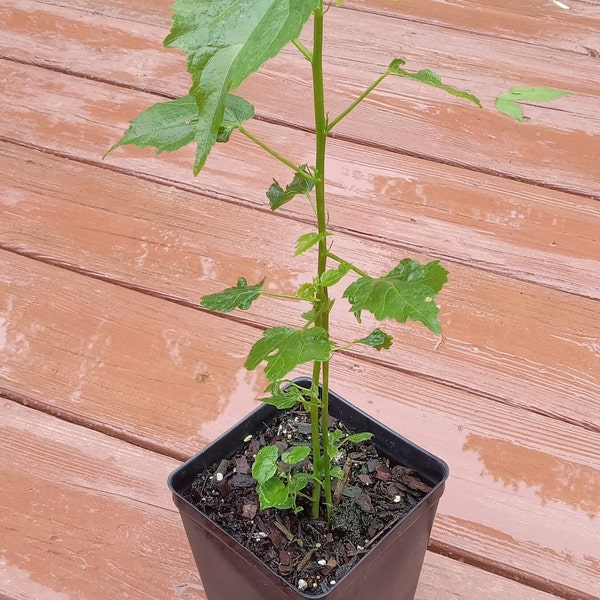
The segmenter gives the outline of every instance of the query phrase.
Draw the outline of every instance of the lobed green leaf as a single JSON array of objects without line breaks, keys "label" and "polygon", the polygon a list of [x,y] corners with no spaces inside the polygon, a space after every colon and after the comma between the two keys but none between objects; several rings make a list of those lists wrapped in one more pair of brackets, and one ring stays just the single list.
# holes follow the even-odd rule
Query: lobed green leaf
[{"label": "lobed green leaf", "polygon": [[262,293],[264,279],[256,285],[248,285],[245,278],[239,277],[237,281],[237,285],[217,293],[204,296],[201,300],[201,305],[210,310],[220,312],[230,312],[238,308],[246,311],[251,305]]},{"label": "lobed green leaf", "polygon": [[360,323],[362,310],[370,311],[379,321],[389,317],[403,324],[408,318],[422,323],[434,333],[441,334],[441,326],[438,319],[439,310],[435,302],[436,295],[447,280],[447,271],[435,261],[422,265],[411,259],[405,259],[386,275],[379,278],[365,276],[352,283],[342,295],[350,301],[352,311]]},{"label": "lobed green leaf", "polygon": [[191,96],[187,96],[174,100],[155,104],[141,113],[137,118],[132,120],[127,130],[121,139],[110,148],[107,154],[121,146],[128,145],[135,145],[141,148],[152,146],[156,148],[157,154],[163,151],[172,151],[181,148],[194,140],[197,121],[198,108],[195,99]]},{"label": "lobed green leaf", "polygon": [[247,369],[252,370],[265,360],[267,364],[264,371],[267,378],[272,382],[281,380],[298,365],[309,362],[327,362],[330,358],[333,345],[328,339],[327,333],[323,328],[315,327],[300,329],[295,329],[284,327],[276,327],[265,331],[262,338],[255,343],[251,350],[245,363]]}]

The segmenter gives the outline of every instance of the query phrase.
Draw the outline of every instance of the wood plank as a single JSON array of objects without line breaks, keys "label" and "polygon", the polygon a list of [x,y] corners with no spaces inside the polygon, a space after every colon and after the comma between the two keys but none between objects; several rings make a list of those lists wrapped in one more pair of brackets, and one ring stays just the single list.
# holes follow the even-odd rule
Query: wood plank
[{"label": "wood plank", "polygon": [[[172,455],[185,456],[226,429],[254,405],[263,388],[263,379],[242,369],[244,351],[258,333],[246,326],[21,257],[4,253],[1,258],[3,344],[0,350],[0,393],[64,417]],[[584,599],[599,595],[600,567],[597,552],[600,476],[597,459],[598,434],[540,415],[499,404],[354,357],[340,356],[333,367],[334,388],[387,424],[446,459],[454,473],[441,504],[433,540],[441,548],[450,547],[457,557],[472,552],[515,576],[545,578],[566,597]]]},{"label": "wood plank", "polygon": [[[206,600],[206,596],[199,579],[179,520],[166,490],[165,477],[178,464],[173,460],[1,399],[2,433],[0,444],[3,481],[11,481],[11,489],[4,485],[0,491],[0,527],[4,547],[0,564],[0,597],[10,600],[65,600],[98,600],[98,590],[110,598]],[[476,568],[429,552],[426,557],[416,600],[438,600],[441,589],[459,600],[477,600],[485,592],[517,600],[556,600],[555,596],[525,586]],[[32,482],[32,463],[37,467]]]},{"label": "wood plank", "polygon": [[476,2],[469,0],[433,0],[429,2],[405,3],[382,0],[345,0],[344,7],[404,19],[415,20],[440,26],[476,32],[500,38],[530,42],[535,39],[537,44],[547,48],[553,48],[592,55],[600,51],[599,41],[597,33],[600,29],[600,6],[595,2],[588,2],[584,0],[574,0],[567,2],[570,10],[563,10],[551,4],[550,0],[541,0],[537,2],[524,3],[519,0],[483,0]]},{"label": "wood plank", "polygon": [[[348,120],[341,123],[335,134],[397,151],[510,177],[531,180],[545,187],[564,189],[599,197],[600,184],[595,176],[599,152],[592,139],[600,133],[596,58],[558,51],[550,62],[545,49],[530,43],[509,42],[424,24],[419,26],[393,18],[353,11],[331,10],[331,29],[335,31],[326,71],[330,114],[338,113],[383,71],[391,59],[390,52],[404,54],[413,68],[430,67],[439,72],[448,82],[475,92],[489,106],[498,92],[514,85],[534,84],[570,89],[576,95],[545,106],[528,108],[533,121],[524,127],[491,110],[478,111],[459,100],[422,85],[390,79]],[[134,28],[127,21],[39,3],[23,4],[23,0],[5,10],[6,56],[98,78],[169,94],[184,94],[189,82],[175,73],[181,72],[183,57],[159,48],[165,31],[138,23]],[[311,126],[310,108],[304,100],[309,84],[305,61],[297,52],[285,51],[242,87],[241,92],[255,103],[261,116],[303,128]],[[112,40],[111,53],[106,53],[106,39]],[[355,47],[362,48],[359,63],[355,56]],[[45,27],[35,27],[36,19],[44,21]]]},{"label": "wood plank", "polygon": [[[5,145],[0,147],[0,165],[5,175],[4,233],[0,242],[1,246],[195,306],[200,296],[232,285],[241,274],[252,282],[267,278],[271,290],[292,295],[300,283],[311,279],[313,256],[309,253],[290,262],[296,239],[310,227],[304,223],[185,192],[92,167]],[[378,353],[373,359],[392,368],[402,368],[505,403],[551,415],[592,428],[600,428],[597,400],[600,390],[597,366],[600,334],[600,303],[510,280],[460,265],[450,265],[451,281],[441,297],[445,337],[440,347],[422,327],[385,323],[397,341],[393,353]],[[377,275],[385,272],[405,254],[394,246],[339,233],[334,238],[337,252]],[[265,327],[300,322],[298,306],[266,298],[246,313],[241,313],[235,318]],[[334,314],[343,341],[365,336],[370,323],[360,328],[341,300]],[[588,273],[600,283],[600,262],[597,271]],[[430,256],[415,255],[419,260],[430,260]]]},{"label": "wood plank", "polygon": [[[378,239],[385,238],[397,246],[590,297],[600,298],[600,256],[599,252],[600,208],[596,201],[552,191],[378,150],[331,140],[329,187],[332,226],[355,233],[360,222],[360,235]],[[0,63],[0,75],[7,80],[5,95],[7,116],[0,135],[17,141],[96,163],[126,127],[125,116],[142,110],[151,97],[33,68],[15,67]],[[184,185],[222,199],[267,208],[264,193],[274,176],[285,182],[290,174],[272,159],[247,162],[254,149],[249,141],[239,135],[231,144],[217,146],[200,178],[192,177],[190,150],[150,159],[152,153],[130,150],[108,157],[107,163],[119,169],[129,168],[141,175]],[[308,134],[256,121],[251,127],[254,133],[301,162],[312,162],[312,140]],[[306,220],[313,218],[306,205],[293,201],[279,212]]]},{"label": "wood plank", "polygon": [[180,523],[165,482],[170,471],[178,465],[176,461],[5,400],[0,399],[2,475],[0,529],[4,543],[0,565],[0,591],[12,598],[34,600],[97,599],[100,591],[109,598],[161,599],[178,597],[178,589],[186,599],[205,599]]}]

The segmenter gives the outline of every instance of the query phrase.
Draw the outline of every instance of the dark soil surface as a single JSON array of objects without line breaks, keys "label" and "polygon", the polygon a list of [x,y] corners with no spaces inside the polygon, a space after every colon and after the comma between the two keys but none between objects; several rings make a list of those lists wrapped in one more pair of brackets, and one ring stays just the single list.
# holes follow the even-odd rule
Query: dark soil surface
[{"label": "dark soil surface", "polygon": [[[412,471],[401,465],[393,465],[369,442],[344,444],[335,462],[344,469],[344,479],[333,481],[334,510],[329,524],[325,519],[313,520],[308,500],[300,502],[304,509],[296,514],[292,510],[260,509],[251,472],[254,458],[262,446],[275,444],[283,451],[299,444],[309,445],[310,424],[307,414],[301,409],[279,413],[272,423],[243,446],[233,458],[223,461],[197,476],[188,497],[200,510],[293,586],[309,594],[323,594],[347,573],[403,515],[411,509],[431,488]],[[340,422],[332,419],[329,426],[349,433]],[[298,467],[310,471],[311,465],[308,459]]]}]

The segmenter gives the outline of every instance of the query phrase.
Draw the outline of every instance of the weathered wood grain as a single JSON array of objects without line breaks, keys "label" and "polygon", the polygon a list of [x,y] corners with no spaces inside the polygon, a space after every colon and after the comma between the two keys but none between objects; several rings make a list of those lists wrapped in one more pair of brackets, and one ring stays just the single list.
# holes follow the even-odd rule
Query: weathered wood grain
[{"label": "weathered wood grain", "polygon": [[[183,458],[223,431],[253,406],[264,385],[261,378],[242,369],[244,351],[258,335],[253,328],[17,256],[1,253],[3,347],[0,356],[0,393],[65,418],[162,452]],[[600,592],[595,541],[598,535],[600,478],[597,461],[597,434],[552,419],[492,402],[353,357],[340,357],[333,366],[334,388],[373,415],[447,460],[454,474],[441,504],[433,542],[452,547],[456,553],[472,552],[512,572],[530,572],[557,585],[579,590],[581,597]],[[578,531],[578,536],[566,538],[563,531]]]},{"label": "weathered wood grain", "polygon": [[[196,306],[201,295],[232,286],[239,275],[254,283],[266,277],[269,289],[292,295],[301,282],[310,280],[314,257],[309,253],[295,259],[289,269],[296,238],[311,229],[309,225],[244,207],[146,182],[102,169],[45,156],[39,153],[4,145],[0,147],[0,162],[8,185],[4,196],[5,232],[0,237],[0,244],[6,248]],[[599,429],[597,402],[600,386],[597,367],[599,352],[596,342],[600,337],[600,303],[483,272],[469,267],[447,264],[451,271],[450,283],[440,298],[443,305],[444,339],[440,346],[421,326],[386,323],[386,328],[397,338],[393,353],[377,353],[373,360],[392,367],[411,371],[510,405],[519,406]],[[336,252],[376,275],[384,273],[406,253],[393,246],[340,233],[333,237]],[[264,298],[247,313],[236,313],[236,318],[265,327],[300,322],[298,305]],[[334,314],[341,342],[367,335],[371,321],[360,327],[346,308],[346,301],[340,300]],[[432,257],[412,254],[424,262]]]},{"label": "weathered wood grain", "polygon": [[[0,491],[0,529],[3,541],[3,554],[0,560],[0,597],[10,600],[97,600],[99,591],[110,598],[165,600],[169,599],[202,600],[206,598],[181,526],[165,484],[166,475],[178,465],[174,460],[0,399],[0,451],[3,482],[10,482],[11,488],[3,485]],[[427,553],[416,600],[438,600],[442,591],[459,600],[479,600],[484,592],[517,600],[552,600],[556,597],[433,553]]]},{"label": "weathered wood grain", "polygon": [[[390,153],[341,141],[330,142],[329,186],[331,226],[428,254],[598,299],[600,292],[600,210],[598,202],[574,196]],[[1,136],[96,164],[126,127],[126,115],[140,111],[150,101],[148,96],[37,69],[0,63],[0,76],[5,77],[6,120],[0,130]],[[192,176],[190,149],[153,159],[150,152],[123,150],[107,159],[107,164],[168,182],[189,186],[209,195],[266,209],[265,192],[274,176],[286,182],[291,175],[275,161],[262,159],[248,164],[245,159],[253,153],[253,145],[239,135],[228,145],[218,145],[199,179]],[[251,129],[276,148],[301,162],[312,162],[312,139],[309,134],[255,121]],[[312,219],[310,209],[296,201],[279,211],[294,218]]]},{"label": "weathered wood grain", "polygon": [[521,41],[529,43],[534,39],[536,44],[549,49],[560,49],[591,55],[599,51],[600,7],[596,2],[588,2],[584,0],[573,0],[566,3],[571,9],[565,10],[555,6],[548,0],[524,3],[519,0],[485,0],[474,2],[470,0],[433,0],[429,2],[390,2],[390,0],[345,0],[343,7],[347,8],[435,24],[441,27],[447,27],[489,35],[497,38]]},{"label": "weathered wood grain", "polygon": [[[489,107],[497,93],[515,85],[546,85],[576,92],[572,97],[544,106],[528,108],[533,122],[522,126],[491,110],[480,111],[427,86],[391,78],[349,119],[341,122],[335,134],[402,152],[480,170],[530,180],[544,186],[576,191],[584,195],[600,195],[600,186],[595,176],[599,150],[587,142],[600,132],[596,58],[557,51],[550,62],[546,50],[535,45],[479,36],[424,24],[417,28],[405,21],[356,11],[332,10],[328,15],[334,35],[325,68],[330,115],[338,113],[386,68],[394,54],[403,55],[414,69],[431,67],[449,82],[478,94]],[[26,2],[13,0],[5,12],[6,56],[101,79],[169,94],[184,94],[190,83],[179,75],[183,67],[183,56],[159,47],[165,29],[132,24],[120,18],[111,19],[94,13],[33,2],[29,10],[18,9]],[[300,127],[311,127],[310,105],[303,100],[311,90],[305,61],[297,52],[285,51],[242,87],[242,93],[255,103],[261,117]],[[45,21],[45,28],[35,28],[36,19]],[[106,41],[109,37],[113,42],[107,52]],[[55,52],[57,42],[62,50]]]}]

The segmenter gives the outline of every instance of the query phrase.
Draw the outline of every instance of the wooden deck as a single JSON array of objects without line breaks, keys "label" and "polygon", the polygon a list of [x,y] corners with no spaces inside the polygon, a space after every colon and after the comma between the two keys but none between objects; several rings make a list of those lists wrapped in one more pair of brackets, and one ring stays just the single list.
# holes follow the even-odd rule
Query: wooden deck
[{"label": "wooden deck", "polygon": [[[338,252],[379,274],[401,257],[441,258],[452,277],[441,297],[445,338],[440,343],[418,326],[388,326],[397,341],[390,353],[344,353],[333,365],[334,390],[449,462],[452,473],[440,505],[417,599],[591,600],[600,596],[600,4],[597,0],[567,0],[568,12],[545,0],[437,0],[393,3],[382,0],[351,0],[329,13],[328,102],[335,115],[398,55],[413,68],[432,68],[450,83],[476,93],[487,106],[481,111],[431,88],[392,78],[343,124],[330,144],[330,220]],[[286,169],[258,154],[241,135],[214,150],[201,177],[191,176],[192,149],[165,156],[125,148],[101,160],[135,115],[161,97],[185,93],[187,83],[174,74],[184,63],[184,55],[159,48],[170,23],[170,0],[3,0],[0,5],[0,450],[0,597],[5,600],[206,599],[165,482],[169,471],[252,409],[265,382],[242,368],[245,353],[264,327],[298,320],[288,303],[261,300],[249,312],[223,318],[198,308],[199,296],[233,285],[238,274],[254,282],[266,275],[272,289],[291,292],[312,268],[310,252],[287,266],[297,237],[310,230],[311,214],[297,201],[272,214],[263,196],[273,177],[288,180]],[[309,80],[301,56],[290,48],[249,81],[241,93],[256,105],[258,117],[247,128],[300,162],[311,162]],[[524,107],[531,120],[520,125],[491,110],[496,92],[527,83],[571,90],[573,95],[548,104]],[[335,314],[345,340],[361,331],[345,309]]]}]

